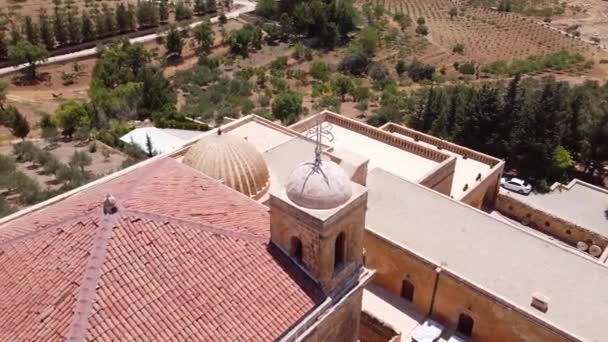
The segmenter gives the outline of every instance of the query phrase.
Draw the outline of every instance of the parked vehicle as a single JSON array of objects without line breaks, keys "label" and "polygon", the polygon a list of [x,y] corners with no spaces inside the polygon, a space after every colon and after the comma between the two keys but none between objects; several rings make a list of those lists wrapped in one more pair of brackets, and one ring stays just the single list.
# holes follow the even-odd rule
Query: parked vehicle
[{"label": "parked vehicle", "polygon": [[509,178],[511,177],[502,177],[500,181],[500,186],[508,190],[522,194],[527,195],[532,191],[532,186],[528,183],[521,179],[515,177]]}]

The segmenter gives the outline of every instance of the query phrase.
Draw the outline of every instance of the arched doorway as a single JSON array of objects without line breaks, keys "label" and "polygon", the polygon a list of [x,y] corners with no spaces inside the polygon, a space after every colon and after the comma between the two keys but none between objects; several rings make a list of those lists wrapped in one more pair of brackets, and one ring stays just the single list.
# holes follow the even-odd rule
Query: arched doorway
[{"label": "arched doorway", "polygon": [[415,289],[414,285],[408,280],[406,279],[402,281],[401,296],[403,298],[411,302],[413,301]]},{"label": "arched doorway", "polygon": [[457,331],[464,336],[469,337],[471,337],[474,324],[474,321],[472,317],[464,313],[460,313],[457,327]]}]

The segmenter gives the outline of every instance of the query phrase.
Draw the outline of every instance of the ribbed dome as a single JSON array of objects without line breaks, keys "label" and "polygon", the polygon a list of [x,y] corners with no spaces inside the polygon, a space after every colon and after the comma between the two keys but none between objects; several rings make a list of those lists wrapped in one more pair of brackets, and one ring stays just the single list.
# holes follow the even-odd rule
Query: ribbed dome
[{"label": "ribbed dome", "polygon": [[248,196],[256,199],[262,196],[269,186],[269,172],[262,155],[255,147],[242,138],[226,134],[213,134],[202,138],[191,147],[184,157],[184,163],[204,173],[209,176],[222,181],[226,185]]},{"label": "ribbed dome", "polygon": [[287,184],[286,191],[288,198],[296,204],[303,207],[311,209],[331,209],[339,206],[347,202],[350,198],[352,194],[352,189],[350,181],[342,168],[333,162],[328,160],[321,160],[316,166],[314,161],[302,163],[294,170],[290,176]]}]

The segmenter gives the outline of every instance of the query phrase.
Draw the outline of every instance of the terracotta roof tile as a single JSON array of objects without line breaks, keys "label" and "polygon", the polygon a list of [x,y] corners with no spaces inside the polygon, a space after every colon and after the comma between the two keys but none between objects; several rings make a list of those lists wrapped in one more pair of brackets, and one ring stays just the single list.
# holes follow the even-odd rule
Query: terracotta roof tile
[{"label": "terracotta roof tile", "polygon": [[[276,339],[324,299],[323,293],[289,259],[269,243],[269,220],[267,208],[188,167],[169,159],[163,159],[91,188],[51,205],[0,226],[0,340],[63,340],[71,336],[79,340],[178,340],[191,339],[203,341],[233,340],[243,341]],[[101,199],[108,192],[118,199],[120,211],[110,219],[100,215]],[[87,330],[75,329],[81,323]]]}]

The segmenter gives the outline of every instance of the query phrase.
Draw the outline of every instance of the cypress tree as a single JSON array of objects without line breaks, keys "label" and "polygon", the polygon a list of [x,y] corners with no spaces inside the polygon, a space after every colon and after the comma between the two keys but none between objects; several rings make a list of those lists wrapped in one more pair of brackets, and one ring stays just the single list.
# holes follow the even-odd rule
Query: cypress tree
[{"label": "cypress tree", "polygon": [[206,7],[207,13],[213,13],[217,12],[217,4],[216,0],[207,0]]},{"label": "cypress tree", "polygon": [[137,30],[136,13],[135,6],[132,4],[128,4],[127,9],[127,19],[128,27],[130,31],[134,31]]},{"label": "cypress tree", "polygon": [[68,33],[71,44],[79,44],[82,40],[82,22],[77,9],[74,8],[70,13],[68,17]]},{"label": "cypress tree", "polygon": [[116,7],[115,11],[116,17],[116,25],[119,32],[122,33],[129,31],[130,27],[129,28],[128,15],[125,5],[123,3],[119,3]]},{"label": "cypress tree", "polygon": [[194,13],[199,16],[205,14],[206,11],[205,0],[194,0]]},{"label": "cypress tree", "polygon": [[23,29],[23,33],[26,39],[30,42],[35,45],[39,43],[39,31],[38,26],[37,24],[33,22],[32,18],[30,16],[26,16],[24,20]]},{"label": "cypress tree", "polygon": [[110,8],[105,2],[102,6],[103,18],[107,32],[108,35],[112,35],[116,33],[117,31],[116,17],[112,8]]},{"label": "cypress tree", "polygon": [[59,46],[65,46],[68,41],[68,34],[65,16],[64,12],[58,8],[55,9],[54,24],[54,28],[55,38]]},{"label": "cypress tree", "polygon": [[81,26],[82,32],[81,36],[83,41],[86,42],[94,40],[96,37],[95,29],[92,21],[88,13],[89,12],[83,12],[82,17],[82,24]]},{"label": "cypress tree", "polygon": [[41,41],[49,51],[55,47],[55,40],[54,35],[53,28],[48,16],[47,17],[46,12],[43,8],[40,13],[38,23],[39,21],[40,37]]},{"label": "cypress tree", "polygon": [[0,31],[0,60],[6,60],[8,56],[8,46],[4,31]]},{"label": "cypress tree", "polygon": [[168,1],[166,0],[160,0],[159,5],[159,18],[160,22],[165,23],[168,21],[169,17],[169,12]]}]

